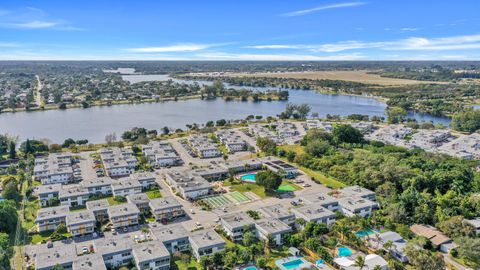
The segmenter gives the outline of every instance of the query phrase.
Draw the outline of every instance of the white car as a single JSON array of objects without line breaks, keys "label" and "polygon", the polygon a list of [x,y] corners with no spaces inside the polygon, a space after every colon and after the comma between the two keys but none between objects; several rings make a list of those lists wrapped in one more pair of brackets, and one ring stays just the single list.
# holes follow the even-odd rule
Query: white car
[{"label": "white car", "polygon": [[190,209],[190,212],[191,214],[195,214],[195,210],[194,209]]}]

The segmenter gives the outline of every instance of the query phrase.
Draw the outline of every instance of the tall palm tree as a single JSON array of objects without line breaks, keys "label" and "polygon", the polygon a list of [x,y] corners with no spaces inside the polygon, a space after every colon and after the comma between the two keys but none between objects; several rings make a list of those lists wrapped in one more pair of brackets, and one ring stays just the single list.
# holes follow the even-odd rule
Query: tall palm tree
[{"label": "tall palm tree", "polygon": [[362,270],[366,265],[365,261],[365,257],[361,256],[359,256],[355,258],[355,261],[354,266],[358,267],[360,269],[358,270]]}]

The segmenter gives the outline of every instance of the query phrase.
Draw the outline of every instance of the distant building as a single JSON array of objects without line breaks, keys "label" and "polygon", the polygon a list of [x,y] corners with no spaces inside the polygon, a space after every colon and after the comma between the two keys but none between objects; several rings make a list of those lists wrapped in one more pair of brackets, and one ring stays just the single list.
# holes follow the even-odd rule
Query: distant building
[{"label": "distant building", "polygon": [[150,201],[149,205],[152,213],[155,216],[156,220],[163,221],[170,221],[180,217],[185,216],[185,212],[183,209],[181,204],[172,196],[167,197],[154,199]]},{"label": "distant building", "polygon": [[138,208],[133,204],[126,203],[112,206],[108,207],[108,215],[112,223],[114,228],[128,227],[129,226],[138,225],[139,221],[139,216],[140,212]]},{"label": "distant building", "polygon": [[220,216],[220,223],[228,236],[235,241],[242,241],[245,230],[250,230],[255,233],[255,221],[247,214],[243,212],[233,213],[227,214]]},{"label": "distant building", "polygon": [[410,229],[415,235],[424,237],[430,240],[434,247],[438,248],[441,252],[448,253],[449,251],[457,246],[453,241],[453,240],[449,238],[444,234],[434,227],[427,225],[415,224],[411,226],[410,225]]},{"label": "distant building", "polygon": [[85,211],[73,212],[66,216],[66,222],[67,230],[74,236],[80,236],[89,234],[93,233],[95,229],[96,221],[95,217],[92,211],[88,210],[83,210]]},{"label": "distant building", "polygon": [[35,222],[38,232],[48,231],[51,230],[55,230],[59,224],[65,224],[66,218],[69,213],[69,206],[55,206],[57,207],[42,208],[38,210],[37,215]]}]

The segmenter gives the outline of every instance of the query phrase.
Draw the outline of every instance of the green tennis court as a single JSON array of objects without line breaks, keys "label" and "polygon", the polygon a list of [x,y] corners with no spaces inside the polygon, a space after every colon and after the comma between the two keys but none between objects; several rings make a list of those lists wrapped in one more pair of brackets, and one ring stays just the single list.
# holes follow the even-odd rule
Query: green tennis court
[{"label": "green tennis court", "polygon": [[219,195],[211,197],[202,200],[205,202],[213,208],[216,208],[231,204],[234,203],[224,195],[222,194],[223,195]]},{"label": "green tennis court", "polygon": [[240,203],[250,201],[250,199],[248,197],[241,193],[237,191],[233,191],[235,192],[228,193],[228,195],[238,202]]},{"label": "green tennis court", "polygon": [[289,184],[284,184],[278,187],[277,192],[288,192],[298,190],[295,187]]}]

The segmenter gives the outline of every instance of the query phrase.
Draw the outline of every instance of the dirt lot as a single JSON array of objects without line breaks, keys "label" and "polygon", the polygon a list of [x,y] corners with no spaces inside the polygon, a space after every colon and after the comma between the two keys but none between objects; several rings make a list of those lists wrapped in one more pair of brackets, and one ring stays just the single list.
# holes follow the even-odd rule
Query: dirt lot
[{"label": "dirt lot", "polygon": [[405,79],[389,78],[379,76],[381,75],[372,74],[368,74],[366,70],[360,70],[356,71],[326,71],[304,72],[278,73],[266,73],[244,74],[228,74],[231,76],[245,76],[268,77],[294,78],[301,79],[323,79],[340,80],[357,82],[370,84],[385,85],[404,85],[424,83],[444,83],[442,82],[437,82],[421,81]]}]

